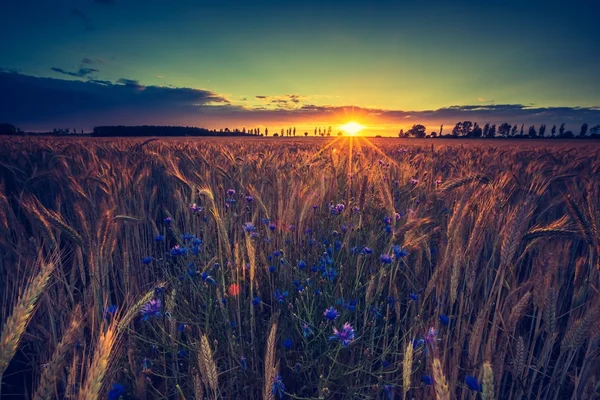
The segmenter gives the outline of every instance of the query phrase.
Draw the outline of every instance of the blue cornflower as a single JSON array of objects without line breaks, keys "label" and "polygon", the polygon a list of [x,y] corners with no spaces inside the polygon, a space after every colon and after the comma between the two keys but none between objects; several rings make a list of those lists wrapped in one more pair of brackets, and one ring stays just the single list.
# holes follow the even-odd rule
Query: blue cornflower
[{"label": "blue cornflower", "polygon": [[216,285],[216,282],[213,277],[209,276],[205,279],[205,281],[207,284]]},{"label": "blue cornflower", "polygon": [[387,225],[391,224],[392,220],[390,217],[387,216],[383,218],[383,222]]},{"label": "blue cornflower", "polygon": [[270,223],[269,225],[269,229],[272,231],[274,231],[276,229],[276,225],[274,223]]},{"label": "blue cornflower", "polygon": [[272,265],[270,266],[269,267],[269,272],[274,273],[276,271],[276,267]]},{"label": "blue cornflower", "polygon": [[395,245],[393,249],[394,254],[396,258],[402,258],[407,256],[408,254],[408,252],[400,246],[399,245]]},{"label": "blue cornflower", "polygon": [[181,234],[181,238],[186,242],[194,238],[194,235],[193,235],[189,233],[184,233],[186,234]]},{"label": "blue cornflower", "polygon": [[305,338],[307,338],[313,335],[314,333],[307,323],[303,323],[302,326],[302,333]]},{"label": "blue cornflower", "polygon": [[154,237],[154,241],[157,242],[162,242],[166,239],[165,238],[164,236],[159,234]]},{"label": "blue cornflower", "polygon": [[111,400],[117,400],[122,396],[124,395],[126,391],[124,385],[123,385],[119,383],[114,383],[111,389],[108,393],[108,399]]},{"label": "blue cornflower", "polygon": [[305,261],[301,260],[298,263],[298,268],[302,270],[304,270],[305,269],[307,265]]},{"label": "blue cornflower", "polygon": [[285,350],[290,350],[292,348],[293,344],[293,342],[291,338],[287,338],[283,340],[282,344]]},{"label": "blue cornflower", "polygon": [[142,320],[145,321],[152,317],[160,317],[161,315],[161,301],[158,299],[155,299],[151,300],[143,306],[140,312],[142,316]]},{"label": "blue cornflower", "polygon": [[388,299],[388,303],[390,307],[393,307],[396,301],[395,297],[393,296],[389,296]]},{"label": "blue cornflower", "polygon": [[411,293],[409,297],[410,299],[411,300],[416,302],[417,300],[418,302],[418,294],[413,292],[414,293]]},{"label": "blue cornflower", "polygon": [[255,296],[252,300],[252,302],[251,300],[252,305],[256,306],[260,305],[261,301],[259,297],[257,296]]},{"label": "blue cornflower", "polygon": [[387,234],[392,233],[393,228],[392,227],[391,225],[386,225],[385,230]]},{"label": "blue cornflower", "polygon": [[333,321],[338,318],[339,314],[336,309],[332,306],[331,307],[326,309],[323,314],[326,319],[330,321]]},{"label": "blue cornflower", "polygon": [[198,238],[194,238],[192,242],[192,243],[194,246],[198,246],[202,244],[202,240]]},{"label": "blue cornflower", "polygon": [[202,273],[201,276],[202,281],[206,281],[206,280],[209,276],[208,271],[207,273],[206,271]]},{"label": "blue cornflower", "polygon": [[147,265],[151,263],[153,259],[152,257],[144,257],[142,260],[142,264]]},{"label": "blue cornflower", "polygon": [[168,217],[163,220],[164,224],[169,225],[172,223],[172,218]]},{"label": "blue cornflower", "polygon": [[352,300],[348,302],[344,303],[344,308],[352,312],[354,312],[356,309],[357,300],[355,299]]},{"label": "blue cornflower", "polygon": [[393,385],[389,384],[387,384],[383,386],[384,392],[388,400],[393,400],[394,398],[393,389]]},{"label": "blue cornflower", "polygon": [[240,359],[240,364],[243,371],[246,371],[247,369],[247,362],[245,356],[242,355]]},{"label": "blue cornflower", "polygon": [[322,273],[322,277],[325,278],[330,279],[328,280],[333,281],[338,275],[338,273],[336,269],[332,268],[326,268]]},{"label": "blue cornflower", "polygon": [[288,292],[286,291],[283,292],[278,289],[276,289],[274,295],[275,299],[280,303],[284,303],[285,300],[288,295]]},{"label": "blue cornflower", "polygon": [[278,250],[276,250],[273,252],[273,256],[275,257],[279,257],[281,254],[282,253]]},{"label": "blue cornflower", "polygon": [[480,392],[482,388],[481,389],[481,385],[479,382],[475,377],[468,375],[465,379],[465,383],[469,388],[470,389],[477,392]]},{"label": "blue cornflower", "polygon": [[385,264],[391,264],[393,260],[391,255],[386,254],[382,254],[380,258],[381,262]]},{"label": "blue cornflower", "polygon": [[432,385],[433,381],[433,378],[429,375],[422,375],[421,380],[425,385]]},{"label": "blue cornflower", "polygon": [[441,315],[439,316],[440,322],[444,325],[448,325],[449,323],[449,317],[446,315]]},{"label": "blue cornflower", "polygon": [[253,222],[246,222],[243,227],[243,228],[246,233],[250,233],[256,231],[256,227],[251,223]]},{"label": "blue cornflower", "polygon": [[372,254],[373,250],[372,249],[368,247],[364,247],[363,252],[366,254]]},{"label": "blue cornflower", "polygon": [[285,393],[285,386],[282,381],[282,379],[279,373],[273,378],[272,388],[271,389],[272,394],[282,400]]},{"label": "blue cornflower", "polygon": [[109,320],[113,317],[116,312],[118,308],[116,305],[111,305],[107,307],[104,313],[104,317],[108,320]]},{"label": "blue cornflower", "polygon": [[355,331],[353,327],[347,322],[343,326],[342,330],[338,331],[334,326],[333,331],[333,335],[328,339],[333,340],[337,340],[345,347],[349,345],[355,338]]}]

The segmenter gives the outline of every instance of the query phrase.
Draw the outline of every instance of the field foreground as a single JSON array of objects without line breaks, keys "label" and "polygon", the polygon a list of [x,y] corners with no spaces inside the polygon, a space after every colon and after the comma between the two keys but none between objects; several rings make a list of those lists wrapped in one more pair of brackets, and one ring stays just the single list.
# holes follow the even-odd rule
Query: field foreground
[{"label": "field foreground", "polygon": [[472,143],[461,145],[347,137],[331,140],[77,140],[12,138],[0,140],[0,380],[0,395],[7,398],[134,399],[280,399],[595,399],[600,393],[600,151],[597,144],[575,147],[527,143],[526,147]]}]

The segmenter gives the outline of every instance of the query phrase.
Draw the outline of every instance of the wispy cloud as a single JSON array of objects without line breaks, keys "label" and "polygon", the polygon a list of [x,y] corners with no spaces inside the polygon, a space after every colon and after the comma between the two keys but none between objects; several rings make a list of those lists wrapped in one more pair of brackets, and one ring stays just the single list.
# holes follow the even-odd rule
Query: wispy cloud
[{"label": "wispy cloud", "polygon": [[99,72],[99,70],[98,69],[90,68],[79,68],[79,70],[75,71],[68,71],[61,68],[53,67],[52,66],[51,70],[58,73],[70,76],[77,77],[85,77],[92,73]]},{"label": "wispy cloud", "polygon": [[82,11],[79,9],[74,7],[70,9],[71,15],[72,15],[81,20],[84,24],[86,30],[94,30],[93,23],[92,25],[92,20]]}]

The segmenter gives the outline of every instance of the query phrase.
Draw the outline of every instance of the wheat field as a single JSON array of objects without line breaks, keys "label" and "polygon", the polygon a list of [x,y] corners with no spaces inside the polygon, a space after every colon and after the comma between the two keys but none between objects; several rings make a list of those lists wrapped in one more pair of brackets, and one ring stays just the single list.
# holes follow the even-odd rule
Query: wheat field
[{"label": "wheat field", "polygon": [[2,398],[83,399],[597,399],[600,395],[600,145],[510,145],[340,138],[335,139],[123,140],[40,138],[13,138],[0,140],[0,373]]}]

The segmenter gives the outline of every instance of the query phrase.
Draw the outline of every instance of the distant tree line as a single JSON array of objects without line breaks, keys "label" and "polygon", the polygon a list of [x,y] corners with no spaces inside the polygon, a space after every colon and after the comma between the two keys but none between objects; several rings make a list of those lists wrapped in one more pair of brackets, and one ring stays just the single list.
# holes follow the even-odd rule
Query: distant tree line
[{"label": "distant tree line", "polygon": [[430,133],[426,133],[426,127],[421,124],[416,124],[405,132],[402,128],[397,136],[401,137],[430,138],[510,138],[518,139],[533,138],[550,138],[567,139],[571,138],[594,139],[600,139],[600,125],[596,125],[588,130],[589,126],[587,123],[582,124],[577,135],[569,130],[565,131],[565,123],[562,123],[557,129],[557,125],[553,125],[548,133],[546,124],[542,124],[538,127],[531,125],[526,129],[524,124],[518,125],[519,124],[512,125],[506,122],[499,125],[487,123],[482,127],[476,122],[468,121],[458,121],[449,134],[443,134],[443,125],[440,126],[439,132],[434,131]]},{"label": "distant tree line", "polygon": [[181,136],[225,136],[229,137],[234,136],[258,136],[258,133],[252,133],[244,132],[238,129],[231,130],[228,128],[217,130],[211,130],[204,128],[174,126],[98,126],[93,129],[92,136],[97,137],[130,137],[153,136],[178,137]]}]

